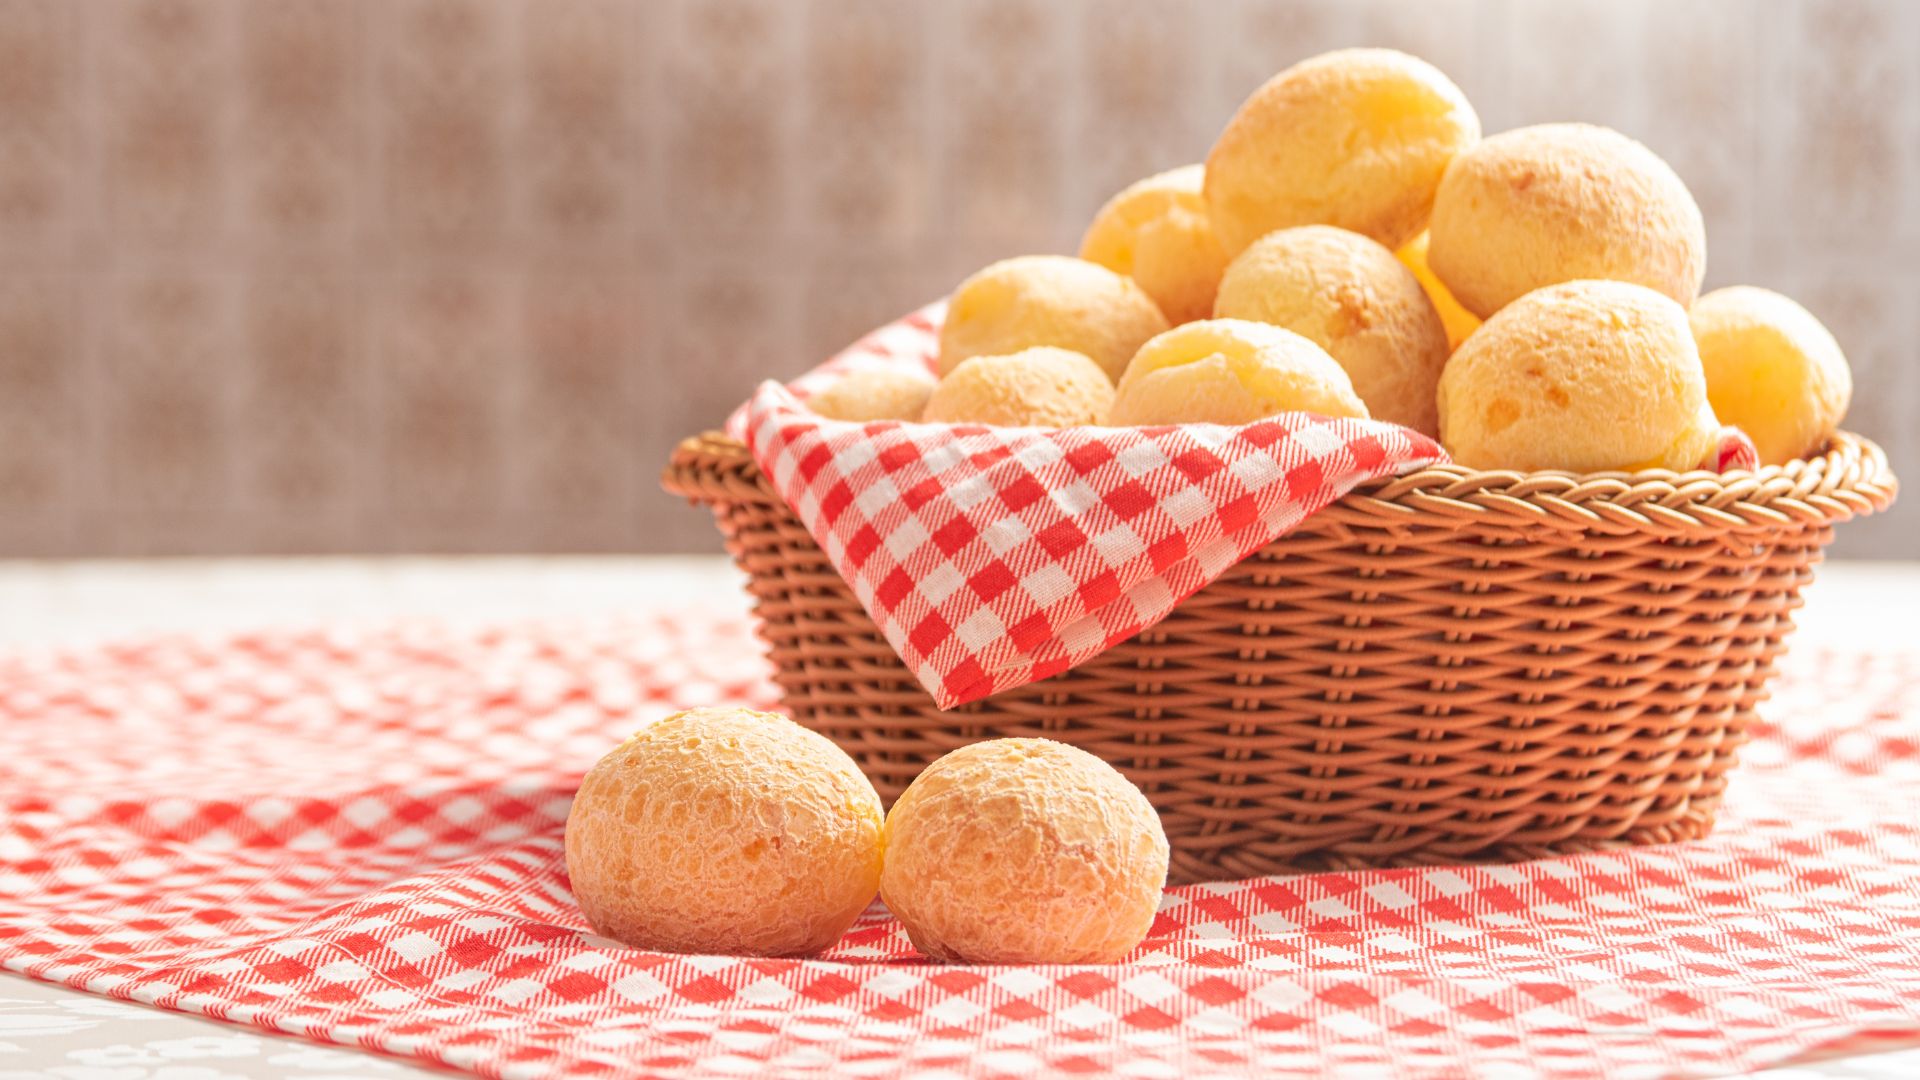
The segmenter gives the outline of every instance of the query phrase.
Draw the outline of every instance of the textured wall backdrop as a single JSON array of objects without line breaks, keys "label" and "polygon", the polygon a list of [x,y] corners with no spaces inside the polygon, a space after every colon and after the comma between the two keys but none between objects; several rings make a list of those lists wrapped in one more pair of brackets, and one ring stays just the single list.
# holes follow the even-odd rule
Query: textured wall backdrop
[{"label": "textured wall backdrop", "polygon": [[[1410,48],[1452,73],[1490,129],[1576,117],[1619,126],[1663,153],[1694,188],[1710,225],[1709,286],[1749,281],[1791,292],[1829,322],[1853,361],[1859,385],[1852,425],[1882,440],[1911,481],[1920,483],[1920,4],[1867,0],[1283,2],[1279,0],[539,0],[0,0],[0,554],[718,549],[704,517],[659,493],[652,480],[675,439],[717,419],[762,376],[797,373],[863,329],[943,292],[968,271],[1005,254],[1070,249],[1091,210],[1130,178],[1199,158],[1240,98],[1276,69],[1326,47],[1368,43]],[[1843,551],[1920,556],[1920,496],[1898,512],[1847,531]]]}]

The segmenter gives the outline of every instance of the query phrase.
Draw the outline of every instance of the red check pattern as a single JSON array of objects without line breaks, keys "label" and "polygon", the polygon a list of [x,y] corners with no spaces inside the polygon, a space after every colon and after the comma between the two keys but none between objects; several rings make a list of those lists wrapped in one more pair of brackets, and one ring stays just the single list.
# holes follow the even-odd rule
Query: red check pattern
[{"label": "red check pattern", "polygon": [[1722,473],[1737,470],[1752,470],[1758,468],[1760,463],[1757,448],[1748,435],[1738,427],[1724,426],[1720,429],[1717,443],[1709,462],[1703,463],[1703,467]]},{"label": "red check pattern", "polygon": [[624,624],[456,634],[427,629],[160,640],[52,655],[0,657],[0,967],[103,994],[507,1077],[1012,1077],[1085,1074],[1200,1078],[1260,1075],[1643,1077],[1723,1075],[1823,1052],[1885,1048],[1920,1035],[1920,654],[1793,656],[1714,836],[1701,842],[1505,866],[1320,874],[1170,890],[1149,940],[1124,963],[1106,967],[948,967],[924,963],[878,905],[825,957],[809,961],[672,956],[622,948],[589,933],[567,890],[560,840],[570,794],[587,765],[627,733],[679,704],[774,699],[742,618],[701,612]]},{"label": "red check pattern", "polygon": [[[844,422],[825,419],[805,408],[804,398],[851,371],[891,365],[934,371],[943,305],[936,304],[875,332],[787,387],[768,382],[728,422],[907,666],[941,707],[952,707],[1056,674],[1157,623],[1191,593],[1360,483],[1446,459],[1435,441],[1395,424],[1288,414],[1238,428],[1204,425],[1150,428],[1007,429],[973,425]],[[1710,464],[1718,470],[1754,466],[1752,443],[1728,427]]]},{"label": "red check pattern", "polygon": [[792,391],[767,382],[747,405],[741,428],[760,468],[813,535],[902,660],[943,708],[1055,674],[1160,621],[1180,600],[1355,485],[1444,458],[1434,441],[1394,424],[1290,414],[1238,428],[1204,425],[1151,428],[1006,429],[974,425],[842,422],[808,411],[799,397],[849,370],[880,363],[932,366],[940,311],[936,306],[883,329],[796,383]]},{"label": "red check pattern", "polygon": [[1149,428],[1008,429],[969,425],[842,422],[819,418],[777,384],[767,383],[751,402],[749,443],[761,468],[811,533],[903,661],[943,708],[1056,674],[1159,621],[1181,600],[1358,483],[1440,459],[1438,444],[1405,428],[1374,421],[1330,420],[1298,412],[1237,428],[1203,425]]}]

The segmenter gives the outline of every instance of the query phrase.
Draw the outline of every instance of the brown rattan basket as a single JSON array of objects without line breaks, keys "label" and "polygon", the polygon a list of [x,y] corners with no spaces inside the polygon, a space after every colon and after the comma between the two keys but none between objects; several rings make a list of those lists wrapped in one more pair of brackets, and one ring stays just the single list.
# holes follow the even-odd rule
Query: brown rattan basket
[{"label": "brown rattan basket", "polygon": [[1521,473],[1438,466],[1358,488],[1184,601],[1163,622],[1066,673],[947,712],[937,708],[891,649],[804,527],[766,483],[740,442],[711,433],[682,443],[665,474],[666,488],[710,505],[752,592],[758,624],[791,715],[846,747],[889,803],[928,762],[965,743],[1001,736],[1042,736],[1084,747],[1128,774],[1157,806],[1172,846],[1174,881],[1234,878],[1318,867],[1509,858],[1698,837],[1710,828],[1730,770],[1833,524],[1888,505],[1897,483],[1874,443],[1842,433],[1820,457],[1752,472]]}]

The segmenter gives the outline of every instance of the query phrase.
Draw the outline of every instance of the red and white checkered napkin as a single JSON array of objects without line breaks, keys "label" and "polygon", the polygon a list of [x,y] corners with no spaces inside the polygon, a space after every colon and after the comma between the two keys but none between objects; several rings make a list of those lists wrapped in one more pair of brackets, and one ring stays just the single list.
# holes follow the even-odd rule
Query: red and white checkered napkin
[{"label": "red and white checkered napkin", "polygon": [[561,832],[570,794],[588,765],[630,731],[676,705],[723,701],[765,706],[774,697],[742,619],[708,612],[622,625],[459,635],[429,630],[261,635],[203,643],[167,640],[32,659],[0,655],[0,967],[99,993],[508,1077],[1001,1077],[1093,1074],[1176,1079],[1258,1075],[1651,1077],[1734,1073],[1821,1051],[1874,1049],[1920,1038],[1920,656],[1796,655],[1713,837],[1701,842],[1516,865],[1322,874],[1170,890],[1149,940],[1125,963],[1104,967],[960,967],[924,963],[878,905],[825,958],[801,961],[669,955],[626,949],[591,935],[566,889]]},{"label": "red and white checkered napkin", "polygon": [[[1435,441],[1396,425],[1292,413],[1241,427],[1205,425],[1147,428],[1012,429],[972,425],[845,422],[821,418],[784,387],[769,381],[747,405],[745,439],[764,474],[817,541],[902,660],[941,707],[951,707],[1058,673],[1162,620],[1180,600],[1358,484],[1445,458]],[[888,329],[879,345],[904,362],[926,362],[934,342],[931,319],[920,317]],[[852,356],[869,359],[880,352],[870,338]]]},{"label": "red and white checkered napkin", "polygon": [[1757,447],[1743,430],[1729,425],[1720,428],[1717,441],[1708,461],[1703,463],[1701,467],[1720,473],[1738,470],[1755,470],[1760,465]]},{"label": "red and white checkered napkin", "polygon": [[[970,425],[841,422],[822,418],[804,407],[803,399],[851,371],[894,365],[934,371],[944,304],[934,304],[875,332],[785,388],[769,381],[729,419],[729,430],[748,444],[758,465],[814,537],[901,659],[942,708],[954,706],[1056,674],[1151,626],[1229,567],[1359,484],[1446,459],[1435,441],[1398,425],[1290,414],[1238,428],[1204,425],[1152,428],[1009,429]],[[1752,442],[1728,427],[1707,466],[1723,471],[1756,465]]]}]

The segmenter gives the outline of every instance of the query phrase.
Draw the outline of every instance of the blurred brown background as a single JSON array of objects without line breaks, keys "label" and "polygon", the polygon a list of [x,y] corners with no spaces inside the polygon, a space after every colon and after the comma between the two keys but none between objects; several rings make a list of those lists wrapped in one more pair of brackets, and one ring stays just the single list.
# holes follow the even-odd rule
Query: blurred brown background
[{"label": "blurred brown background", "polygon": [[[1086,218],[1111,191],[1141,174],[1200,158],[1241,97],[1274,71],[1317,50],[1360,43],[1405,47],[1449,71],[1477,105],[1487,129],[1582,118],[1624,129],[1667,157],[1696,192],[1710,226],[1709,286],[1748,282],[1790,292],[1830,324],[1853,361],[1858,387],[1850,425],[1882,441],[1911,482],[1920,482],[1920,29],[1920,5],[1893,0],[1689,0],[1318,2],[1187,0],[634,0],[0,0],[0,555],[298,552],[718,550],[706,518],[659,493],[653,478],[675,440],[715,421],[761,377],[798,373],[865,329],[935,296],[987,260],[1027,251],[1071,249]],[[1843,554],[1920,556],[1920,497],[1842,533]]]}]

